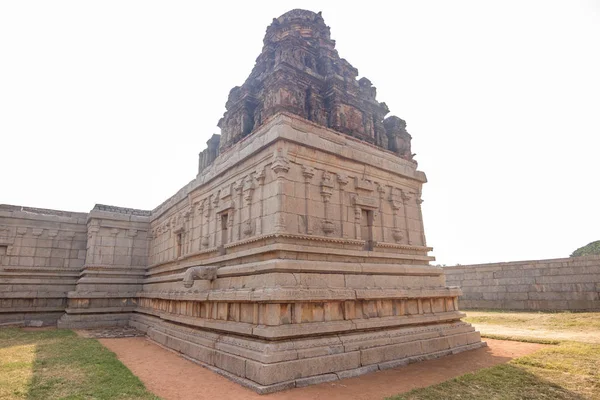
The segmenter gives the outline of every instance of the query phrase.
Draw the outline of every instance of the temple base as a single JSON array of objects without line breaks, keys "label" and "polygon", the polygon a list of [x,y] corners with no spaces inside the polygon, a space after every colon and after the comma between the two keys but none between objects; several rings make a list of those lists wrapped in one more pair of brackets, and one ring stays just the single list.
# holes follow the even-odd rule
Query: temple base
[{"label": "temple base", "polygon": [[375,332],[360,332],[276,341],[259,340],[240,336],[203,331],[164,321],[156,317],[134,314],[130,321],[130,325],[146,333],[149,338],[161,345],[180,353],[186,358],[261,394],[347,378],[453,354],[486,346],[486,342],[481,342],[480,336],[470,324],[458,321],[449,323],[382,330]]}]

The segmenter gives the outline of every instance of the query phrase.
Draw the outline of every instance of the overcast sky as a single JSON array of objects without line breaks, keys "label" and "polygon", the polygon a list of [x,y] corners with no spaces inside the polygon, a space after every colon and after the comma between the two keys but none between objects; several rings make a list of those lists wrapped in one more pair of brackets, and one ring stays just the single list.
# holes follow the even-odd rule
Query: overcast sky
[{"label": "overcast sky", "polygon": [[387,103],[392,113],[406,120],[420,167],[429,177],[423,193],[423,209],[427,238],[439,263],[448,264],[565,257],[578,247],[600,238],[600,1],[535,1],[221,1],[76,1],[0,1],[0,203],[87,212],[97,203],[146,209],[155,207],[196,176],[198,156],[223,113],[229,89],[244,82],[260,52],[265,29],[274,18],[295,7],[321,11],[341,54],[378,88],[378,99]]}]

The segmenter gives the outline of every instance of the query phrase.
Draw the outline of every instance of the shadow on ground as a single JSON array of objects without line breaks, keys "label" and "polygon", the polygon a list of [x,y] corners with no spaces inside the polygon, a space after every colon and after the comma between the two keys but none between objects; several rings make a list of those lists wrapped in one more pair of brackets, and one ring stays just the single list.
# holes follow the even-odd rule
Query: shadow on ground
[{"label": "shadow on ground", "polygon": [[121,398],[134,399],[156,399],[156,397],[146,390],[140,380],[136,377],[109,351],[96,340],[81,338],[69,330],[59,330],[27,331],[20,329],[13,328],[0,330],[0,399],[21,399],[42,400],[67,398],[72,399],[117,399]]}]

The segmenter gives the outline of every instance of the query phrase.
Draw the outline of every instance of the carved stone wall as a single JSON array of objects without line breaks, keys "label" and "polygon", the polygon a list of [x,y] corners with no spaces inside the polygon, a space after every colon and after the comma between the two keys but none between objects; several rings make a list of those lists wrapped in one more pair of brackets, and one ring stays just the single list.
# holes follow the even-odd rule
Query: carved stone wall
[{"label": "carved stone wall", "polygon": [[[415,246],[426,247],[420,204],[421,185],[426,180],[423,174],[414,170],[414,164],[389,155],[386,159],[376,158],[377,148],[367,147],[368,151],[356,148],[357,161],[320,149],[335,140],[339,150],[351,148],[361,142],[337,136],[329,130],[290,116],[281,117],[254,133],[249,142],[235,147],[232,151],[216,159],[214,170],[228,167],[231,154],[243,150],[252,153],[246,161],[248,169],[238,165],[205,185],[204,180],[211,180],[211,168],[206,169],[203,177],[190,186],[179,202],[157,212],[158,216],[150,224],[151,235],[149,261],[150,268],[169,262],[173,263],[235,252],[238,246],[254,238],[281,232],[293,235],[349,240],[359,249],[364,249],[368,240],[360,226],[365,223],[362,211],[368,211],[372,245],[384,249]],[[270,127],[283,122],[319,133],[310,144],[296,129],[279,127],[285,133],[287,141],[267,151],[263,149],[266,141],[276,142],[278,134],[268,131]],[[381,166],[412,170],[413,179],[398,180],[390,177],[389,172],[375,168]],[[372,166],[367,173],[364,168],[365,163]]]}]

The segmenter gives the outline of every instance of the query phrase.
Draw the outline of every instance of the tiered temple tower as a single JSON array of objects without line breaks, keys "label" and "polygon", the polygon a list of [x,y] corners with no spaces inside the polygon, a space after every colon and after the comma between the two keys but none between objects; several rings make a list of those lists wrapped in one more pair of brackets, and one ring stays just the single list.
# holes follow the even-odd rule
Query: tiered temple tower
[{"label": "tiered temple tower", "polygon": [[[388,114],[387,105],[376,100],[376,90],[367,78],[356,79],[359,71],[339,56],[321,14],[303,10],[293,10],[274,20],[267,29],[263,49],[247,81],[231,90],[220,124],[221,135],[214,135],[200,156],[198,176],[155,210],[145,211],[98,206],[87,216],[87,242],[85,252],[79,242],[71,270],[79,274],[77,284],[64,280],[65,314],[60,318],[59,326],[82,327],[131,324],[156,340],[261,393],[347,377],[483,346],[478,332],[462,321],[457,305],[460,289],[446,286],[442,269],[429,265],[431,248],[426,245],[421,208],[421,188],[426,179],[414,160],[405,121]],[[72,217],[77,236],[81,234],[82,216]]]}]

